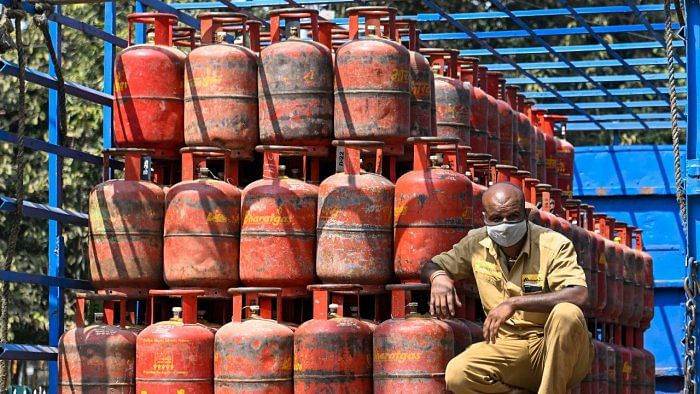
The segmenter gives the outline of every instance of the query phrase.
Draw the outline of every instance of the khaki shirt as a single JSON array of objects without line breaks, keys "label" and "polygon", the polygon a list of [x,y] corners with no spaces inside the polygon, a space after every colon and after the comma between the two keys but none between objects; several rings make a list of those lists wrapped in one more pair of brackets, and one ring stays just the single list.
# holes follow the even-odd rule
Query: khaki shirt
[{"label": "khaki shirt", "polygon": [[[511,297],[532,294],[550,293],[572,285],[586,287],[585,273],[577,262],[577,257],[572,243],[564,236],[547,228],[528,222],[528,230],[524,246],[513,267],[509,270],[505,254],[489,237],[485,227],[472,230],[450,250],[434,257],[432,261],[446,271],[452,280],[460,280],[475,277],[483,308],[486,313]],[[512,318],[502,325],[499,334],[508,336],[525,337],[535,334],[541,334],[549,313],[516,311]]]}]

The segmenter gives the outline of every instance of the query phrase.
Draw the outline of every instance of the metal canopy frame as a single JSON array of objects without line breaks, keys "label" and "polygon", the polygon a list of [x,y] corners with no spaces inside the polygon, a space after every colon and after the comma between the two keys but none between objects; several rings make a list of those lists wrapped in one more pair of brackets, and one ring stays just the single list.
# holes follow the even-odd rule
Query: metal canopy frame
[{"label": "metal canopy frame", "polygon": [[[409,15],[399,15],[399,19],[412,19],[420,23],[442,23],[444,32],[430,32],[428,28],[422,29],[421,40],[429,46],[437,39],[458,48],[463,56],[483,57],[489,69],[503,71],[509,84],[521,85],[526,97],[538,100],[536,107],[556,113],[569,115],[568,132],[669,129],[671,124],[665,58],[654,52],[664,48],[664,23],[659,23],[664,4],[639,4],[634,0],[625,0],[620,4],[603,3],[576,8],[566,0],[558,0],[557,8],[537,9],[513,9],[501,0],[490,0],[491,10],[480,9],[475,12],[451,13],[440,0],[421,0],[426,12]],[[87,215],[63,209],[63,158],[69,158],[94,165],[98,171],[103,158],[62,146],[58,132],[57,83],[53,67],[49,64],[48,73],[27,69],[27,81],[49,88],[48,125],[48,141],[26,138],[26,148],[47,153],[49,157],[49,182],[48,205],[25,201],[24,216],[47,220],[49,229],[47,276],[0,270],[0,280],[46,286],[49,290],[49,346],[11,345],[0,347],[0,358],[48,360],[50,367],[50,393],[57,392],[56,346],[64,328],[63,315],[64,289],[91,289],[88,281],[63,277],[65,265],[62,225],[87,226]],[[182,23],[198,29],[199,23],[195,16],[200,11],[218,9],[250,13],[265,7],[298,7],[366,4],[364,0],[230,0],[170,3],[159,0],[139,0],[127,4],[110,1],[90,5],[104,10],[101,28],[62,14],[59,6],[50,17],[51,42],[60,54],[62,28],[75,29],[102,41],[104,82],[102,91],[81,85],[87,81],[67,81],[66,93],[103,107],[102,141],[105,148],[112,147],[112,71],[116,50],[127,45],[126,39],[117,36],[117,4],[137,12],[152,10],[176,14]],[[696,76],[686,74],[685,43],[677,36],[673,43],[677,51],[674,60],[678,67],[676,80],[689,84],[678,88],[680,106],[689,108],[688,117],[682,112],[680,126],[697,125]],[[585,19],[593,15],[614,15],[627,14],[633,22],[623,25],[595,26]],[[477,31],[470,27],[478,22],[489,20],[511,21],[518,29]],[[537,19],[564,16],[576,22],[576,27],[537,28]],[[18,73],[17,65],[0,58],[0,74],[15,78]],[[686,0],[689,12],[688,24],[699,22],[697,0]],[[568,36],[587,38],[587,43],[563,46],[558,40]],[[0,195],[0,211],[12,211],[15,206],[13,198]],[[531,46],[510,46],[507,41],[512,38],[526,38],[536,44]],[[0,141],[16,143],[16,135],[0,129]],[[687,66],[694,70],[696,53],[689,53]],[[143,28],[138,25],[135,36],[138,43],[145,36]],[[36,11],[31,3],[22,1],[23,8],[31,14]],[[345,26],[349,20],[339,15],[332,22]],[[586,84],[586,88],[572,89],[566,84]],[[697,157],[689,142],[688,158]],[[13,0],[0,0],[1,5],[12,6]],[[122,163],[111,161],[111,168],[120,168]],[[543,55],[542,61],[532,61],[532,56]],[[632,34],[649,37],[629,39]],[[639,85],[619,87],[620,83]],[[681,27],[675,22],[672,29],[677,30]],[[691,34],[690,43],[698,43]]]}]

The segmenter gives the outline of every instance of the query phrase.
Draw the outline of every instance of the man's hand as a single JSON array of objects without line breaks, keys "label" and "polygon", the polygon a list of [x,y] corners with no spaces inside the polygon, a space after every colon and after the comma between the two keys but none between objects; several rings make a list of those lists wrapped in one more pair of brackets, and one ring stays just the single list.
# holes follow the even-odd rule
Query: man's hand
[{"label": "man's hand", "polygon": [[506,321],[512,317],[515,312],[515,306],[508,300],[506,300],[490,311],[483,324],[483,333],[486,343],[495,343],[500,326]]},{"label": "man's hand", "polygon": [[434,278],[431,284],[430,315],[436,316],[443,318],[455,316],[455,304],[460,307],[463,306],[456,295],[454,283],[447,275],[439,275]]}]

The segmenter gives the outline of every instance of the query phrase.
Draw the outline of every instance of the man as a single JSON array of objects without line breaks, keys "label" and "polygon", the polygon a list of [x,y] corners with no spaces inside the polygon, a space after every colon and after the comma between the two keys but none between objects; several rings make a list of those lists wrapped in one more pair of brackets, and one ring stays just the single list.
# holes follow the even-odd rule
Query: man
[{"label": "man", "polygon": [[473,345],[449,362],[445,374],[448,389],[455,393],[511,393],[525,390],[541,393],[564,394],[567,389],[579,383],[589,371],[594,353],[591,340],[581,308],[587,301],[587,292],[584,272],[578,264],[572,243],[562,235],[527,221],[523,192],[511,183],[498,183],[487,189],[482,198],[486,227],[473,230],[449,251],[439,255],[423,265],[421,273],[422,280],[431,284],[430,312],[441,317],[454,315],[455,304],[461,306],[455,295],[454,282],[474,275],[484,310],[487,314],[483,327],[485,341]]}]

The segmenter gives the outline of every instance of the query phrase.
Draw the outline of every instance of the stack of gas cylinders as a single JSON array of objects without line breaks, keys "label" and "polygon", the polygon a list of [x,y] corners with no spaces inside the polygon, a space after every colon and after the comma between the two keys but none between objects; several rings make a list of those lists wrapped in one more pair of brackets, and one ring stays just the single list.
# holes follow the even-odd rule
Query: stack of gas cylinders
[{"label": "stack of gas cylinders", "polygon": [[[570,198],[574,148],[555,134],[555,124],[565,126],[566,118],[538,110],[498,73],[489,71],[472,58],[461,58],[455,50],[422,48],[414,21],[396,20],[396,10],[388,7],[349,7],[349,29],[340,29],[308,9],[281,9],[270,12],[270,32],[261,32],[261,24],[235,12],[199,14],[201,33],[179,26],[175,15],[159,13],[129,14],[129,45],[116,58],[114,97],[114,149],[105,150],[105,182],[92,189],[89,201],[89,252],[91,281],[97,293],[78,295],[76,326],[61,339],[59,361],[62,392],[80,392],[102,386],[114,392],[161,393],[351,393],[443,392],[445,366],[453,356],[481,338],[479,295],[473,280],[456,284],[462,303],[454,318],[441,320],[426,316],[429,287],[418,282],[420,265],[455,244],[473,228],[483,226],[481,194],[493,182],[508,181],[520,186],[527,197],[530,220],[571,238],[587,276],[591,303],[585,312],[595,338],[596,358],[590,374],[575,392],[654,392],[654,358],[643,349],[642,336],[653,315],[652,260],[643,250],[641,231],[595,211],[594,207]],[[130,45],[134,24],[152,25],[148,44]],[[87,299],[99,310],[85,327]],[[123,162],[124,179],[111,179]],[[238,182],[261,172],[262,180]]]}]

